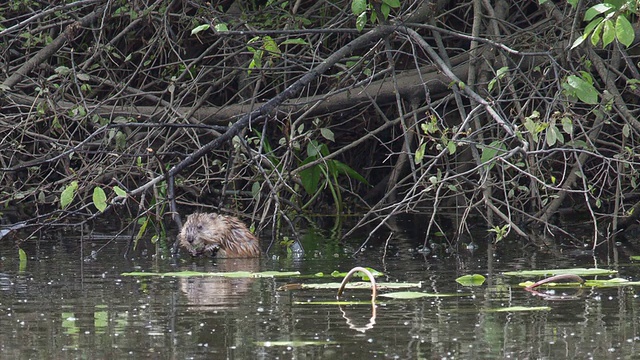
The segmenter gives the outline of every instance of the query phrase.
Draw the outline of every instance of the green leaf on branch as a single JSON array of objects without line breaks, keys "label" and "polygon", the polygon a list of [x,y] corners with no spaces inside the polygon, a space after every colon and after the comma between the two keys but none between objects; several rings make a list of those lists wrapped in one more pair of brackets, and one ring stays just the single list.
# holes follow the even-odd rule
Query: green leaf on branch
[{"label": "green leaf on branch", "polygon": [[203,24],[196,27],[191,31],[191,35],[195,35],[201,32],[209,29],[210,27],[210,25],[208,24]]},{"label": "green leaf on branch", "polygon": [[326,128],[321,128],[320,130],[321,134],[324,138],[333,142],[335,142],[335,138],[334,134],[330,129]]},{"label": "green leaf on branch", "polygon": [[117,196],[126,197],[127,194],[126,191],[121,188],[117,186],[113,186],[113,191],[115,192]]},{"label": "green leaf on branch", "polygon": [[218,32],[225,32],[229,31],[228,27],[226,23],[219,23],[214,26],[214,30]]},{"label": "green leaf on branch", "polygon": [[414,161],[416,165],[421,163],[424,157],[425,152],[426,148],[426,144],[424,143],[422,143],[418,149],[416,151],[414,157]]},{"label": "green leaf on branch", "polygon": [[338,173],[345,175],[358,181],[364,184],[369,185],[368,181],[361,175],[358,172],[347,165],[339,161],[335,160],[330,160],[333,164]]},{"label": "green leaf on branch", "polygon": [[390,13],[391,9],[387,4],[383,2],[381,5],[380,9],[382,14],[384,18],[384,19],[388,19],[388,17]]},{"label": "green leaf on branch", "polygon": [[593,6],[586,11],[585,14],[584,19],[585,21],[589,21],[591,20],[598,15],[606,13],[610,11],[615,10],[615,6],[611,4],[607,3],[601,3],[603,4],[598,4]]},{"label": "green leaf on branch", "polygon": [[[367,19],[366,12],[362,12],[361,14],[357,16],[356,23],[356,28],[358,31],[362,31],[367,22]],[[372,13],[375,14],[375,13],[376,12]]]},{"label": "green leaf on branch", "polygon": [[101,212],[105,212],[103,211],[107,208],[106,195],[104,191],[101,187],[95,187],[93,193],[93,202],[95,207]]},{"label": "green leaf on branch", "polygon": [[623,15],[619,15],[616,21],[615,29],[616,37],[620,43],[628,47],[634,42],[635,36],[634,30],[631,24],[627,18]]},{"label": "green leaf on branch", "polygon": [[352,13],[357,16],[359,17],[360,15],[366,11],[367,5],[366,0],[352,0],[351,7]]},{"label": "green leaf on branch", "polygon": [[[320,181],[321,173],[321,168],[317,165],[304,170],[300,171],[299,175],[303,187],[307,193],[307,194],[312,195],[318,190],[318,186]],[[305,165],[316,160],[318,158],[310,156],[301,163],[301,165]]]},{"label": "green leaf on branch", "polygon": [[495,161],[490,161],[498,156],[503,154],[507,151],[506,147],[502,141],[496,140],[487,146],[483,146],[481,157],[481,163],[483,163],[486,169],[489,170],[495,165]]},{"label": "green leaf on branch", "polygon": [[61,209],[65,209],[72,201],[75,195],[75,191],[77,190],[78,186],[78,182],[76,181],[72,181],[62,192],[60,197],[60,201]]},{"label": "green leaf on branch", "polygon": [[582,78],[575,75],[568,76],[566,81],[563,85],[563,87],[568,94],[572,96],[575,96],[582,101],[588,104],[593,105],[597,103],[598,97],[598,93],[593,84],[587,81]]},{"label": "green leaf on branch", "polygon": [[615,26],[612,20],[606,20],[603,24],[603,31],[602,36],[603,48],[607,46],[613,42],[615,38],[616,33],[615,32]]},{"label": "green leaf on branch", "polygon": [[293,39],[288,39],[282,42],[281,45],[309,45],[309,41],[308,43],[306,40],[299,38],[291,38]]}]

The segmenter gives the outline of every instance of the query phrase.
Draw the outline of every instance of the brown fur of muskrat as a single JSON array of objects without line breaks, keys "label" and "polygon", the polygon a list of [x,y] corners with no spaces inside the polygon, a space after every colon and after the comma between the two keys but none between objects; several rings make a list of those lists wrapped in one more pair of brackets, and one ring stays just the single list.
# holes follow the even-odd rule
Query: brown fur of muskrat
[{"label": "brown fur of muskrat", "polygon": [[242,221],[235,217],[213,213],[193,213],[187,217],[186,221],[182,228],[178,238],[181,246],[187,250],[193,256],[208,254],[228,258],[244,258],[259,257],[261,253],[258,240]]}]

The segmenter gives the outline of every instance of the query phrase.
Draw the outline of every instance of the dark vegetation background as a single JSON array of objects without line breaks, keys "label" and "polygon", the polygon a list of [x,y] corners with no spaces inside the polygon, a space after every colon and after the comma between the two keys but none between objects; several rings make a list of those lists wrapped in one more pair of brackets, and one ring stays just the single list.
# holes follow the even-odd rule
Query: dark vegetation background
[{"label": "dark vegetation background", "polygon": [[[359,220],[343,234],[367,226],[374,230],[392,226],[394,214],[420,214],[428,238],[438,233],[452,245],[478,224],[497,240],[514,233],[538,244],[553,245],[550,233],[595,246],[635,223],[638,173],[638,35],[606,28],[572,49],[573,42],[584,34],[586,10],[600,2],[472,0],[468,1],[253,1],[119,0],[51,1],[23,0],[0,4],[0,203],[3,222],[32,230],[98,222],[162,235],[174,215],[201,208],[235,214],[260,227],[298,227],[308,214],[336,214],[336,224],[349,214]],[[613,7],[595,18],[628,19],[636,30],[635,1],[612,1]],[[594,236],[588,240],[572,238],[563,218],[590,223]]]}]

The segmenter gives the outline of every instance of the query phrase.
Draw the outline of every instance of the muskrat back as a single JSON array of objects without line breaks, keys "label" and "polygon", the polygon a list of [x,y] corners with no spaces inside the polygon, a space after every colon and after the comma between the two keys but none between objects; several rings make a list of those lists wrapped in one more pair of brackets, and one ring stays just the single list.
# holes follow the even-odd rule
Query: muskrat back
[{"label": "muskrat back", "polygon": [[178,236],[181,245],[194,256],[210,253],[220,257],[233,257],[237,258],[260,257],[259,241],[256,237],[247,227],[242,221],[235,217],[213,213],[194,213],[188,216]]}]

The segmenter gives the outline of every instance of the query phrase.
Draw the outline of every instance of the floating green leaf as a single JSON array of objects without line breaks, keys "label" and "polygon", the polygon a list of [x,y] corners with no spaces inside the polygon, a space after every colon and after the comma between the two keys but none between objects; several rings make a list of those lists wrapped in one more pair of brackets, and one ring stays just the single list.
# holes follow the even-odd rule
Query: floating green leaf
[{"label": "floating green leaf", "polygon": [[[340,288],[341,283],[322,283],[320,284],[289,284],[282,287],[283,290],[290,289],[298,289],[302,290],[309,289],[319,290],[330,289],[336,289]],[[379,290],[384,289],[399,289],[412,288],[416,287],[419,288],[422,286],[422,282],[414,283],[384,283],[376,282],[376,286]],[[350,282],[346,284],[345,288],[350,289],[354,289],[371,290],[371,282]]]},{"label": "floating green leaf", "polygon": [[[541,287],[562,288],[578,288],[583,287],[606,288],[626,286],[640,286],[640,281],[630,281],[626,279],[620,278],[612,278],[614,279],[596,280],[586,280],[583,284],[576,282],[551,282],[543,284]],[[528,281],[517,284],[520,286],[525,287],[531,286],[535,283],[531,281]]]},{"label": "floating green leaf", "polygon": [[543,306],[534,307],[518,306],[515,306],[511,307],[501,308],[486,310],[488,312],[518,312],[537,311],[547,311],[551,310],[551,307]]},{"label": "floating green leaf", "polygon": [[404,291],[400,292],[396,292],[380,294],[377,296],[381,297],[385,297],[395,299],[414,299],[428,297],[453,297],[468,296],[468,294],[455,294],[435,293],[431,293],[408,291]]},{"label": "floating green leaf", "polygon": [[483,275],[477,274],[473,274],[471,275],[465,275],[457,278],[456,281],[457,282],[462,285],[467,286],[478,286],[483,285],[486,279]]},{"label": "floating green leaf", "polygon": [[548,276],[564,274],[572,274],[580,276],[614,275],[618,272],[614,270],[599,269],[595,268],[567,268],[565,269],[558,269],[536,270],[528,270],[518,271],[504,272],[503,275],[508,276],[524,277],[535,276]]},{"label": "floating green leaf", "polygon": [[[365,269],[369,270],[374,277],[380,276],[385,274],[369,267],[365,267]],[[330,276],[337,277],[345,277],[348,273],[349,272],[345,272],[333,271]],[[354,275],[354,276],[361,277],[366,280],[367,278],[363,273],[359,272],[355,274]]]},{"label": "floating green leaf", "polygon": [[369,305],[369,307],[372,303],[371,300],[361,301],[360,300],[344,301],[332,300],[334,301],[294,301],[293,304],[298,305]]},{"label": "floating green leaf", "polygon": [[21,248],[18,249],[19,259],[19,270],[20,272],[24,272],[26,270],[27,260],[28,258],[26,252]]},{"label": "floating green leaf", "polygon": [[291,348],[306,346],[322,346],[330,344],[335,344],[338,342],[332,341],[328,341],[319,340],[315,341],[261,341],[255,342],[256,345],[267,347],[293,347]]}]

